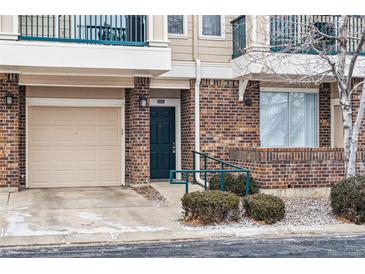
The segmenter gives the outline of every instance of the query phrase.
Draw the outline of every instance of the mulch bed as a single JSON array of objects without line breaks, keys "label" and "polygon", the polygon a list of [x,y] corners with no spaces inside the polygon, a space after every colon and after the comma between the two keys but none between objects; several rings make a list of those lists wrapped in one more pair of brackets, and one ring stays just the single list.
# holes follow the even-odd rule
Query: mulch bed
[{"label": "mulch bed", "polygon": [[168,205],[168,202],[164,196],[153,187],[149,185],[145,186],[141,186],[132,188],[137,192],[137,193],[141,195],[146,199],[152,202],[153,205],[157,207],[163,207]]}]

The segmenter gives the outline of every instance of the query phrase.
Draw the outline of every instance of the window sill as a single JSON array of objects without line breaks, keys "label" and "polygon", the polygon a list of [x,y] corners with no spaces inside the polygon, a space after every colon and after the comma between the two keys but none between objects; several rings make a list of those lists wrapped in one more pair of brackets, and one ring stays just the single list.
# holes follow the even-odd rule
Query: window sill
[{"label": "window sill", "polygon": [[188,39],[188,36],[185,34],[180,34],[182,35],[176,34],[168,34],[168,38],[175,39]]},{"label": "window sill", "polygon": [[[311,162],[312,161],[344,161],[344,150],[341,148],[319,147],[317,148],[233,148],[229,151],[231,159],[241,161],[247,161],[263,163],[282,162],[288,162],[292,163],[296,162],[305,161]],[[365,155],[365,151],[359,151],[358,154],[361,159],[363,159]]]},{"label": "window sill", "polygon": [[205,35],[201,35],[200,34],[199,39],[204,40],[217,40],[221,41],[225,40],[225,35],[219,36],[211,36]]}]

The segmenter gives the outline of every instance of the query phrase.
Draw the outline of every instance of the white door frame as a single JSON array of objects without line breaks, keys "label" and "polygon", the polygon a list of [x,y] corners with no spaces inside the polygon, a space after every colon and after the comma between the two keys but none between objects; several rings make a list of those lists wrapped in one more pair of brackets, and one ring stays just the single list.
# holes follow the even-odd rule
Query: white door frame
[{"label": "white door frame", "polygon": [[26,98],[26,152],[25,150],[26,156],[25,170],[26,188],[29,188],[28,171],[29,166],[28,161],[29,152],[28,154],[29,142],[29,120],[28,122],[29,114],[29,107],[39,106],[58,107],[120,107],[121,111],[121,163],[121,185],[125,185],[125,99],[81,99],[59,98]]},{"label": "white door frame", "polygon": [[[181,114],[180,99],[175,99],[155,98],[151,98],[150,101],[150,107],[174,107],[175,109],[175,129],[176,151],[176,155],[175,153],[176,161],[176,168],[177,170],[181,170]],[[179,173],[175,175],[177,179],[181,179],[181,174]]]}]

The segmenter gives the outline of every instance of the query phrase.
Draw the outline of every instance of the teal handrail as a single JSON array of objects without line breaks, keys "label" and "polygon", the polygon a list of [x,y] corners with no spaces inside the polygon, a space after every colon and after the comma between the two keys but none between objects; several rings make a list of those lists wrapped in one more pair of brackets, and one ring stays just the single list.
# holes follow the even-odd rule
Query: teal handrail
[{"label": "teal handrail", "polygon": [[147,46],[147,19],[146,15],[21,15],[19,18],[19,40],[30,40],[79,43],[96,44],[134,46]]},{"label": "teal handrail", "polygon": [[[339,45],[335,38],[339,36],[340,24],[341,15],[274,15],[269,17],[270,49],[273,52],[279,52],[297,54],[308,54],[317,55],[322,52],[324,52],[329,55],[338,55]],[[241,15],[231,20],[232,30],[232,36],[233,48],[232,57],[233,59],[245,54],[247,34],[246,33],[246,16]],[[348,53],[351,54],[355,52],[359,40],[361,36],[362,30],[365,26],[365,22],[361,16],[357,15],[349,15],[348,31],[350,34],[347,42],[348,46]],[[312,30],[317,30],[315,34],[315,38],[313,43],[307,43],[308,33]],[[365,48],[363,48],[359,55],[365,55]],[[322,36],[323,33],[328,36]]]},{"label": "teal handrail", "polygon": [[[338,53],[339,47],[335,37],[339,37],[340,23],[340,15],[276,15],[274,16],[270,16],[270,47],[272,52],[278,52],[312,54],[317,54],[321,52],[334,55]],[[348,40],[348,51],[350,54],[355,52],[356,47],[364,26],[364,22],[361,16],[353,15],[349,17],[348,31],[351,34]],[[306,36],[311,29],[317,31],[314,42],[306,45]],[[322,36],[321,32],[329,36],[328,37]],[[359,55],[364,55],[365,51],[363,50]]]},{"label": "teal handrail", "polygon": [[[192,151],[193,157],[193,168],[190,170],[170,170],[170,179],[169,177],[170,184],[185,184],[185,190],[188,194],[189,186],[189,175],[193,175],[193,184],[197,184],[195,176],[197,173],[204,174],[204,189],[207,190],[207,174],[211,173],[214,174],[221,173],[220,191],[224,191],[225,184],[224,180],[224,173],[242,173],[246,175],[246,195],[251,193],[251,173],[249,169],[230,163],[208,155],[208,154],[195,151]],[[195,167],[196,159],[195,161],[196,155],[201,155],[204,159],[204,170],[196,170]],[[221,169],[216,170],[207,168],[207,160],[211,160],[221,165]],[[185,176],[185,180],[179,181],[174,179],[177,173],[184,174]],[[227,167],[234,168],[232,169],[224,169]]]},{"label": "teal handrail", "polygon": [[242,15],[237,17],[231,21],[232,29],[232,46],[233,50],[232,57],[233,59],[243,55],[246,48],[246,16]]}]

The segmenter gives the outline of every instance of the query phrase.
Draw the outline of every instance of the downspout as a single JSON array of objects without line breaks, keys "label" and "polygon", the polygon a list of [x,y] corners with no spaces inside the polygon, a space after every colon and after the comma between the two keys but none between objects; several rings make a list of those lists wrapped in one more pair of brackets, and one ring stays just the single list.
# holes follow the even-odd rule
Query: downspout
[{"label": "downspout", "polygon": [[[196,59],[196,70],[195,91],[195,112],[194,110],[195,116],[195,151],[200,152],[200,94],[201,72],[201,64],[199,59]],[[200,170],[200,155],[195,154],[195,170]],[[203,185],[204,185],[204,181],[200,178],[200,173],[195,173],[195,177],[198,184]]]}]

